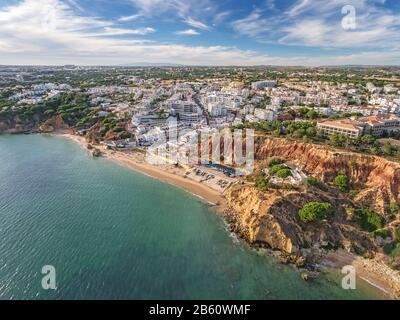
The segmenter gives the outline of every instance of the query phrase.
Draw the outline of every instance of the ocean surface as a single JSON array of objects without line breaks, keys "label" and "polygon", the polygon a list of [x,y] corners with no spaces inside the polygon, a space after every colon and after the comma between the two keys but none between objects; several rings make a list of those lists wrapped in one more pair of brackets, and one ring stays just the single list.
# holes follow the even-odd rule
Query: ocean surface
[{"label": "ocean surface", "polygon": [[[379,293],[363,283],[357,283],[357,290],[343,290],[340,285],[340,274],[331,273],[311,282],[304,282],[295,267],[278,264],[273,258],[249,249],[236,241],[226,229],[224,222],[201,200],[184,191],[115,164],[105,159],[94,159],[80,146],[66,139],[40,135],[18,136],[0,135],[0,299],[372,299],[381,297]],[[41,271],[44,265],[55,266],[57,290],[44,290],[41,284],[43,275]]]}]

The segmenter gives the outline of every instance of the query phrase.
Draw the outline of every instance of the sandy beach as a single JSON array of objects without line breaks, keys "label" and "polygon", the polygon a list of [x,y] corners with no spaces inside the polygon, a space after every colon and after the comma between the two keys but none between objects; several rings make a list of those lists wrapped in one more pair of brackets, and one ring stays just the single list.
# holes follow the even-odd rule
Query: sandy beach
[{"label": "sandy beach", "polygon": [[355,269],[358,281],[364,281],[378,290],[382,291],[389,297],[393,299],[400,299],[400,276],[399,272],[392,269],[383,263],[383,257],[379,254],[373,259],[366,259],[352,254],[346,251],[340,249],[334,252],[331,252],[326,256],[322,262],[322,266],[334,268],[341,270],[345,266],[352,265]]},{"label": "sandy beach", "polygon": [[[180,188],[200,198],[216,208],[219,212],[225,208],[226,200],[220,192],[216,191],[201,183],[189,179],[185,177],[185,170],[171,165],[156,166],[145,163],[144,154],[139,151],[115,151],[102,148],[101,147],[102,157],[110,160],[122,166],[135,170],[144,174]],[[87,149],[87,143],[84,137],[79,136],[72,134],[63,132],[61,133],[57,133],[57,135],[74,141],[80,144],[83,148]]]}]

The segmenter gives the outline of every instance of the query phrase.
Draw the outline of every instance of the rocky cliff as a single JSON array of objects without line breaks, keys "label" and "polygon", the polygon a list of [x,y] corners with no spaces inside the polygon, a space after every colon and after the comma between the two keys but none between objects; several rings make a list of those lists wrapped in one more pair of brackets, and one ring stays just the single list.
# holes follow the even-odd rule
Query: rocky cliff
[{"label": "rocky cliff", "polygon": [[[343,247],[350,251],[361,253],[367,256],[372,256],[376,248],[366,233],[360,231],[349,219],[346,207],[352,204],[350,200],[338,199],[333,197],[329,194],[313,187],[301,187],[297,190],[276,190],[272,189],[265,193],[261,192],[251,185],[232,188],[227,194],[227,199],[230,207],[226,212],[227,219],[230,223],[232,230],[252,244],[265,245],[269,248],[279,250],[289,255],[306,258],[311,263],[321,254],[324,248],[336,248]],[[334,208],[334,213],[327,220],[304,223],[298,218],[298,212],[305,203],[313,201],[322,202],[330,202]]]},{"label": "rocky cliff", "polygon": [[39,127],[38,131],[44,133],[49,133],[53,132],[57,130],[65,130],[69,129],[69,127],[64,121],[61,116],[55,116],[46,121],[41,125]]},{"label": "rocky cliff", "polygon": [[360,191],[355,200],[368,207],[382,214],[388,213],[389,209],[390,203],[395,202],[400,203],[400,164],[380,157],[360,154],[352,152],[337,151],[324,146],[320,146],[312,144],[276,138],[267,138],[259,144],[256,150],[256,160],[260,161],[268,159],[275,156],[283,158],[299,166],[307,173],[326,182],[331,182],[334,177],[341,171],[345,172],[350,178],[352,184],[352,188]]},{"label": "rocky cliff", "polygon": [[20,115],[15,115],[0,119],[0,133],[10,133],[15,134],[33,131],[36,131],[46,133],[52,132],[56,130],[69,128],[67,124],[63,120],[60,116],[54,116],[47,120],[41,119],[39,115],[35,114],[29,119],[21,117]]},{"label": "rocky cliff", "polygon": [[[303,185],[295,187],[290,190],[271,188],[265,192],[261,192],[250,183],[235,186],[228,191],[226,195],[230,207],[226,212],[227,219],[230,223],[232,230],[253,244],[260,244],[296,257],[300,256],[310,261],[317,260],[318,255],[322,255],[325,249],[344,248],[349,251],[369,257],[373,256],[377,249],[375,241],[354,222],[351,216],[352,208],[357,207],[370,208],[384,216],[387,222],[394,220],[389,206],[393,202],[399,203],[400,169],[400,164],[379,157],[335,150],[328,147],[285,139],[275,138],[264,138],[256,143],[256,166],[258,170],[262,169],[272,157],[278,157],[298,166],[307,174],[315,177],[328,184],[327,190],[323,191],[315,187]],[[335,212],[325,220],[308,223],[303,223],[298,216],[298,211],[308,202],[329,202],[333,207]],[[344,172],[350,177],[352,188],[357,190],[358,194],[354,197],[339,192],[336,188],[329,186],[333,179],[340,172]]]},{"label": "rocky cliff", "polygon": [[39,122],[39,118],[34,116],[31,120],[27,120],[18,115],[13,115],[15,116],[10,116],[6,118],[0,118],[0,133],[22,133],[33,130],[38,122]]}]

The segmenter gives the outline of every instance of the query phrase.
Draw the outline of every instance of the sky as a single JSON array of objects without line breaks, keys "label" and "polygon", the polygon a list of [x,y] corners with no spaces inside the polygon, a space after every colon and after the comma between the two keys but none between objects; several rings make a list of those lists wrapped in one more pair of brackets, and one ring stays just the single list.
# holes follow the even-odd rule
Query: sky
[{"label": "sky", "polygon": [[193,65],[235,65],[239,66],[260,65],[298,65],[307,66],[360,64],[365,65],[400,65],[400,0],[102,0],[0,0],[0,64],[49,65],[75,64],[80,65],[122,65],[142,63],[151,63]]}]

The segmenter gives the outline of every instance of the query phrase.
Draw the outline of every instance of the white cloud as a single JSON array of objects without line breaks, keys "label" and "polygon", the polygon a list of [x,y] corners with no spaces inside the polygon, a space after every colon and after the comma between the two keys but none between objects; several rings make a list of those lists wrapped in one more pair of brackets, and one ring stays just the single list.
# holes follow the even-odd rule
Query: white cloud
[{"label": "white cloud", "polygon": [[158,16],[167,13],[173,14],[178,16],[181,18],[186,18],[190,16],[197,16],[205,13],[208,14],[213,14],[216,6],[216,1],[208,0],[130,0],[135,6],[139,11],[144,13],[148,16]]},{"label": "white cloud", "polygon": [[[69,4],[60,0],[23,0],[14,5],[0,8],[0,46],[1,64],[72,64],[95,65],[113,65],[137,62],[176,63],[191,65],[256,65],[263,64],[286,65],[352,64],[390,64],[399,63],[399,48],[382,52],[367,50],[356,54],[346,55],[334,55],[323,57],[295,57],[285,58],[273,56],[249,50],[242,50],[234,47],[220,46],[190,46],[178,44],[152,42],[146,39],[131,39],[112,37],[116,35],[138,35],[153,32],[153,28],[135,29],[120,28],[114,22],[75,13]],[[385,32],[395,39],[394,30],[382,27],[388,23],[398,23],[395,15],[388,15],[378,20],[370,23],[379,24],[384,31],[373,36],[377,37]],[[305,38],[297,39],[301,36],[288,26],[286,32],[287,37],[286,41],[298,41],[303,42],[312,40]],[[314,31],[317,41],[323,43],[324,37]],[[314,20],[314,25],[308,25],[308,29],[303,31],[309,33],[309,29],[317,26],[318,20]],[[248,34],[254,34],[255,25],[247,29]],[[260,15],[254,15],[253,20],[257,21],[264,18]],[[341,40],[351,42],[350,38]],[[268,27],[268,23],[262,22]],[[367,37],[372,35],[363,35]]]},{"label": "white cloud", "polygon": [[205,24],[202,22],[194,19],[190,17],[189,17],[184,20],[185,23],[193,27],[204,30],[210,30],[210,27]]},{"label": "white cloud", "polygon": [[338,13],[343,6],[349,5],[354,6],[358,10],[367,11],[374,7],[377,4],[383,4],[387,0],[328,0],[330,1],[322,0],[297,0],[286,13],[291,17],[309,13],[323,15],[327,14],[330,15]]},{"label": "white cloud", "polygon": [[176,34],[181,35],[188,35],[190,36],[197,35],[201,34],[199,32],[193,29],[186,29],[188,30],[177,31]]},{"label": "white cloud", "polygon": [[105,27],[104,30],[97,33],[92,33],[88,35],[91,36],[95,36],[99,37],[100,36],[106,36],[125,35],[145,35],[156,32],[156,30],[155,29],[150,27],[134,29],[119,28],[115,28]]},{"label": "white cloud", "polygon": [[[259,9],[253,10],[248,16],[233,22],[232,27],[239,34],[251,37],[263,43],[278,43],[286,45],[309,46],[321,48],[362,48],[370,50],[372,48],[393,48],[395,44],[400,42],[400,15],[382,7],[377,7],[376,4],[384,3],[384,0],[336,0],[329,1],[320,0],[299,0],[283,14],[270,16],[266,16],[266,11]],[[346,16],[341,13],[342,7],[350,3],[356,7],[356,30],[346,30],[342,28],[342,19]]]},{"label": "white cloud", "polygon": [[246,36],[255,37],[259,35],[264,34],[270,31],[273,25],[273,19],[269,18],[263,18],[263,11],[259,9],[255,9],[246,17],[232,22],[232,26],[234,30],[241,34]]},{"label": "white cloud", "polygon": [[229,15],[231,15],[232,12],[230,11],[223,11],[214,15],[213,20],[214,24],[219,24],[225,21]]},{"label": "white cloud", "polygon": [[140,12],[140,13],[135,14],[133,15],[127,16],[123,16],[118,19],[118,21],[123,22],[128,22],[137,20],[144,16],[144,14]]}]

